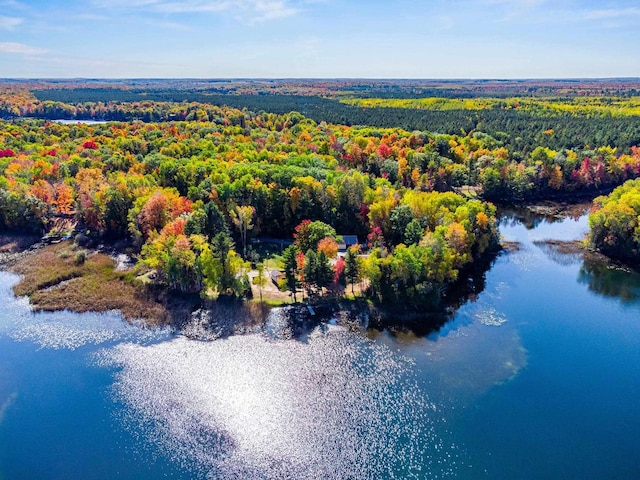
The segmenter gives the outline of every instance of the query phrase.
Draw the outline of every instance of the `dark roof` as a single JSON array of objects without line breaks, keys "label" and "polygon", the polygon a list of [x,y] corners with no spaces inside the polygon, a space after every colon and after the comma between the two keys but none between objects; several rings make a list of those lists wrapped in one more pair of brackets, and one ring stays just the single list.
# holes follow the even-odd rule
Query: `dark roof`
[{"label": "dark roof", "polygon": [[348,246],[358,244],[358,239],[357,235],[342,235],[342,243],[343,243]]}]

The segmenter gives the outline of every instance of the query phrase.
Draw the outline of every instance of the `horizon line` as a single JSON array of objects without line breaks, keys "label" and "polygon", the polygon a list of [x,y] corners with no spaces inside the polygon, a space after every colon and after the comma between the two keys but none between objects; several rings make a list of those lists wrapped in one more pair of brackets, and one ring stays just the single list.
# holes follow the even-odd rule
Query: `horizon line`
[{"label": "horizon line", "polygon": [[443,81],[447,82],[474,81],[498,81],[502,82],[509,81],[584,81],[589,80],[594,81],[631,80],[640,81],[640,76],[584,77],[469,77],[352,77],[226,77],[86,77],[79,76],[75,77],[0,77],[0,81],[4,82],[9,81],[100,81],[104,80],[111,81],[148,81],[152,80],[159,81],[179,80],[186,81],[228,81],[232,80],[255,81],[355,81],[359,80],[374,81]]}]

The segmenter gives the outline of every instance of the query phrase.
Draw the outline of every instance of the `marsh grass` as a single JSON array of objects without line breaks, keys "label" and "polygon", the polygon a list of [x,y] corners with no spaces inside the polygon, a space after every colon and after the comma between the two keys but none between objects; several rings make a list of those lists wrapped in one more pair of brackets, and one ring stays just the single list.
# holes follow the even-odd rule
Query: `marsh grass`
[{"label": "marsh grass", "polygon": [[[120,310],[126,319],[143,319],[149,324],[157,324],[168,323],[171,319],[170,313],[164,304],[155,300],[154,295],[146,286],[134,280],[134,276],[127,272],[114,271],[115,263],[109,256],[102,253],[88,253],[84,250],[75,251],[71,242],[61,242],[60,244],[47,246],[27,256],[14,265],[13,270],[22,275],[22,279],[14,288],[15,295],[28,296],[35,310],[53,311],[66,309],[77,312]],[[78,255],[85,257],[83,262],[78,262]]]}]

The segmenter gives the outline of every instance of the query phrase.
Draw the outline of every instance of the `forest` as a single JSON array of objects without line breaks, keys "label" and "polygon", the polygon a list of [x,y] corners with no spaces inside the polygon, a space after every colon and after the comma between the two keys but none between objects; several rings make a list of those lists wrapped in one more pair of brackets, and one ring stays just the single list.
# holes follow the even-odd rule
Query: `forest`
[{"label": "forest", "polygon": [[610,195],[598,197],[594,201],[594,207],[589,219],[590,228],[589,241],[592,246],[608,256],[621,260],[636,267],[640,266],[640,180],[629,180],[621,186],[616,188]]},{"label": "forest", "polygon": [[554,149],[581,149],[612,145],[628,154],[630,147],[640,144],[640,129],[637,119],[640,109],[638,93],[640,85],[630,82],[496,82],[425,84],[418,81],[378,82],[331,82],[239,81],[207,83],[180,83],[171,87],[172,83],[130,84],[112,83],[92,85],[41,84],[10,86],[11,91],[21,90],[21,100],[0,95],[0,117],[23,116],[52,119],[88,119],[129,121],[138,119],[146,122],[190,119],[187,113],[161,107],[168,104],[197,103],[281,114],[296,111],[315,121],[354,126],[362,125],[462,135],[479,131],[495,137],[514,152],[527,156],[538,146]]},{"label": "forest", "polygon": [[[1,85],[0,108],[7,119],[0,122],[0,230],[45,233],[61,218],[72,220],[84,237],[109,241],[126,240],[139,259],[140,268],[156,272],[159,280],[175,291],[244,297],[250,290],[249,271],[258,271],[258,282],[264,281],[264,258],[256,249],[254,240],[273,238],[292,241],[278,259],[284,277],[278,283],[295,298],[301,289],[309,296],[322,296],[342,285],[345,294],[357,284],[361,293],[373,301],[422,307],[436,305],[445,289],[467,267],[497,246],[496,210],[487,200],[517,200],[581,194],[593,195],[640,176],[640,152],[633,98],[618,102],[631,109],[617,116],[603,114],[603,98],[565,101],[529,98],[522,113],[512,106],[513,99],[440,100],[441,110],[428,109],[431,99],[417,109],[409,100],[373,100],[365,107],[311,95],[213,95],[201,92],[166,91],[140,92],[115,88],[49,88],[31,91],[23,85]],[[442,114],[452,127],[433,131],[411,123],[426,111],[429,118]],[[357,236],[359,242],[337,256],[342,236]],[[49,119],[103,120],[97,123],[60,123]],[[488,118],[493,118],[503,131],[491,133]],[[593,243],[600,246],[608,234],[594,234]],[[408,112],[403,121],[393,113]],[[465,114],[472,125],[458,121]]]}]

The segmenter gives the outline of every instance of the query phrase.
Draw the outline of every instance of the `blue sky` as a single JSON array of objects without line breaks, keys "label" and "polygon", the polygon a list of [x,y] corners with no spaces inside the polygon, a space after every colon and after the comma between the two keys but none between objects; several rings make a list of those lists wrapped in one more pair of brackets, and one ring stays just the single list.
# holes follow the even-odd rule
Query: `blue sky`
[{"label": "blue sky", "polygon": [[226,78],[230,77],[325,78],[347,77],[392,78],[538,78],[561,77],[640,77],[640,0],[599,1],[557,0],[452,0],[400,1],[308,0],[0,0],[0,77],[91,77],[95,78],[168,77]]}]

